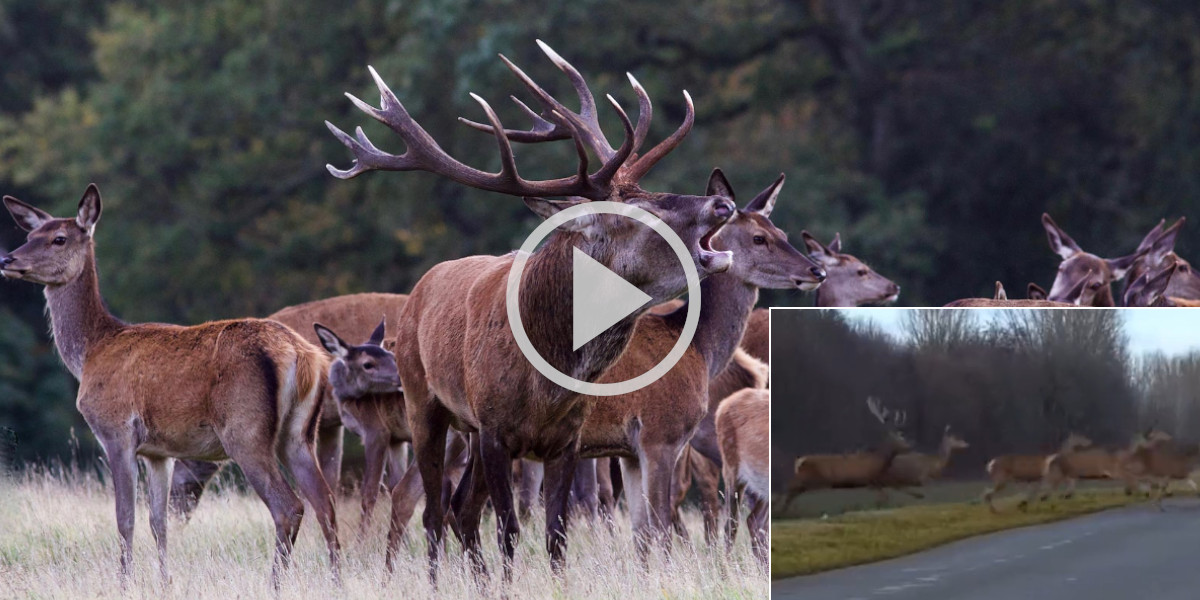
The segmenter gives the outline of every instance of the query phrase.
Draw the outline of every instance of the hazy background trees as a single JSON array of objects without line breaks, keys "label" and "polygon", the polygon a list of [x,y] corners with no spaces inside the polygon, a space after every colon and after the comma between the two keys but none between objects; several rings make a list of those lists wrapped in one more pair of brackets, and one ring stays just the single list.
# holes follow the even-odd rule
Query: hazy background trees
[{"label": "hazy background trees", "polygon": [[868,396],[878,396],[889,407],[909,414],[903,433],[919,450],[935,451],[947,424],[972,446],[955,457],[948,474],[980,478],[985,462],[999,453],[1051,451],[1071,432],[1083,433],[1100,445],[1125,445],[1136,432],[1153,424],[1183,438],[1193,437],[1200,408],[1200,355],[1167,358],[1160,355],[1136,358],[1129,356],[1120,310],[1028,310],[999,312],[994,319],[983,320],[971,310],[911,310],[904,315],[904,334],[899,339],[834,310],[773,311],[772,435],[774,480],[786,482],[794,456],[815,452],[845,452],[872,446],[881,440],[882,430],[863,404]]},{"label": "hazy background trees", "polygon": [[[646,180],[648,189],[699,192],[711,167],[724,167],[745,201],[782,171],[789,177],[774,220],[796,236],[805,227],[826,241],[840,230],[847,248],[902,285],[901,304],[926,305],[990,293],[992,281],[1050,283],[1057,260],[1047,248],[1037,217],[1047,210],[1086,248],[1107,256],[1124,255],[1161,216],[1194,214],[1200,182],[1200,103],[1193,87],[1200,78],[1199,6],[1191,2],[880,0],[700,0],[684,3],[614,0],[543,3],[470,0],[290,1],[0,0],[0,190],[65,215],[89,181],[99,182],[108,208],[98,232],[101,278],[110,307],[125,319],[192,323],[211,318],[266,314],[291,303],[360,290],[406,291],[429,266],[447,258],[509,251],[531,230],[535,219],[514,199],[474,192],[424,174],[378,174],[343,183],[325,173],[324,164],[348,165],[349,155],[323,128],[326,118],[347,129],[359,123],[386,149],[401,151],[398,139],[354,109],[341,92],[376,98],[365,65],[374,64],[411,110],[452,153],[477,166],[496,168],[494,144],[455,122],[457,116],[481,117],[467,91],[487,97],[513,127],[524,123],[504,96],[524,91],[494,56],[502,51],[552,90],[570,96],[565,80],[540,54],[532,40],[544,39],[585,72],[597,92],[612,92],[632,111],[637,109],[623,72],[634,72],[657,102],[653,138],[668,134],[683,116],[682,89],[696,97],[697,126],[685,144]],[[36,285],[0,283],[0,426],[18,429],[21,458],[62,454],[73,415],[73,383],[52,352]],[[518,148],[524,172],[536,177],[571,168],[571,148]],[[23,237],[6,219],[0,220],[0,247],[13,248]],[[764,294],[764,304],[803,304],[812,300],[793,294]]]}]

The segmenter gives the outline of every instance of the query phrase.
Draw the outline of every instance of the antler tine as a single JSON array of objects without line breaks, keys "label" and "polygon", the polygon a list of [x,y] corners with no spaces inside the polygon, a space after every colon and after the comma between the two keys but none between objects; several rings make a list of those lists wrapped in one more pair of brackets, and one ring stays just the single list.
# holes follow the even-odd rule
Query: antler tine
[{"label": "antler tine", "polygon": [[694,123],[695,115],[694,103],[689,93],[685,89],[683,93],[686,104],[686,113],[684,121],[674,133],[637,159],[635,163],[629,167],[627,177],[634,182],[638,181],[654,167],[656,163],[676,148],[690,131]]},{"label": "antler tine", "polygon": [[561,71],[567,75],[581,102],[581,109],[578,114],[588,120],[590,124],[594,124],[599,130],[597,108],[594,97],[582,75],[568,62],[543,41],[539,39],[535,41],[539,47],[555,65]]},{"label": "antler tine", "polygon": [[605,96],[617,113],[624,129],[624,140],[620,148],[609,158],[605,162],[593,177],[600,181],[609,181],[623,165],[635,149],[635,130],[627,114],[616,100],[610,95]]},{"label": "antler tine", "polygon": [[559,117],[573,122],[575,130],[583,134],[585,138],[584,143],[603,160],[607,161],[615,152],[607,142],[597,121],[594,108],[590,114],[581,114],[571,111],[542,88],[522,70],[504,55],[500,55],[501,59],[508,67],[537,98],[549,115],[557,114]]},{"label": "antler tine", "polygon": [[576,134],[576,146],[580,161],[578,171],[572,176],[550,180],[526,181],[519,176],[510,142],[498,117],[488,103],[476,94],[470,94],[482,107],[490,124],[489,129],[496,137],[500,152],[501,168],[499,174],[481,171],[458,161],[446,153],[428,133],[410,115],[374,69],[368,68],[381,93],[380,108],[376,108],[350,94],[346,94],[356,106],[397,133],[407,145],[406,153],[398,156],[381,151],[372,144],[360,127],[353,138],[329,122],[329,130],[356,156],[353,168],[343,170],[327,165],[329,172],[338,178],[350,178],[371,170],[411,171],[422,170],[443,176],[470,187],[517,196],[580,196],[594,200],[607,198],[610,190],[610,178],[588,177],[587,172],[587,154]]},{"label": "antler tine", "polygon": [[[534,143],[569,139],[572,135],[572,129],[548,120],[531,109],[523,102],[514,96],[509,96],[533,122],[533,126],[528,130],[519,130],[505,129],[504,132],[510,141],[521,143]],[[472,128],[487,133],[493,133],[492,126],[460,117],[459,121]]]},{"label": "antler tine", "polygon": [[907,411],[898,411],[894,413],[893,420],[893,426],[897,428],[901,428],[906,424],[907,420]]},{"label": "antler tine", "polygon": [[634,152],[638,152],[645,140],[648,134],[653,112],[651,100],[647,92],[637,79],[630,73],[626,73],[628,79],[638,97],[639,103],[639,116],[634,137]]},{"label": "antler tine", "polygon": [[887,409],[881,406],[877,398],[869,396],[866,402],[869,409],[873,416],[874,416],[882,423],[886,425],[888,418],[888,413]]}]

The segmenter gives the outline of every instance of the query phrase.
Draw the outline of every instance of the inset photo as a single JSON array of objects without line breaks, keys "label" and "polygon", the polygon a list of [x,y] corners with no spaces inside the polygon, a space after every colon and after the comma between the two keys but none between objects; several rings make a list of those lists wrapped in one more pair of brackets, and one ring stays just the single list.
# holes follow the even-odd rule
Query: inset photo
[{"label": "inset photo", "polygon": [[771,558],[773,599],[1130,598],[1151,589],[1168,597],[1192,597],[1200,579],[1189,549],[1200,536],[1200,507],[1194,475],[1200,452],[1200,313],[1162,309],[776,309],[771,311]]}]

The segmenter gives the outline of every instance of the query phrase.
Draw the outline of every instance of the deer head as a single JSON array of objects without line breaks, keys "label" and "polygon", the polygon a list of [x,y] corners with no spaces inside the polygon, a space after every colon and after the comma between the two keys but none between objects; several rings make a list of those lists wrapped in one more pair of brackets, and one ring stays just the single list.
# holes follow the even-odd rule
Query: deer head
[{"label": "deer head", "polygon": [[946,425],[943,434],[941,445],[942,450],[945,452],[950,452],[956,450],[969,448],[969,444],[960,437],[952,433],[951,430],[950,425]]},{"label": "deer head", "polygon": [[[1076,242],[1059,227],[1048,214],[1042,214],[1042,221],[1051,249],[1063,259],[1047,299],[1053,301],[1092,306],[1114,306],[1111,286],[1112,282],[1122,279],[1138,257],[1137,253],[1117,259],[1105,259],[1082,250]],[[1079,301],[1082,296],[1090,297],[1090,301]]]},{"label": "deer head", "polygon": [[[814,290],[826,280],[826,269],[788,243],[787,234],[774,225],[769,219],[785,179],[782,173],[777,180],[757,195],[726,224],[713,242],[715,248],[731,252],[736,258],[728,274],[747,284],[762,288],[775,289],[798,288],[804,290]],[[713,175],[725,180],[719,169]],[[729,198],[733,198],[732,190],[728,189]]]},{"label": "deer head", "polygon": [[1087,437],[1078,433],[1070,433],[1062,445],[1062,449],[1065,451],[1071,451],[1087,447],[1092,445],[1092,441]]},{"label": "deer head", "polygon": [[833,241],[827,246],[823,245],[807,231],[802,231],[801,235],[809,255],[826,269],[828,279],[819,292],[818,306],[852,306],[875,305],[896,301],[901,288],[890,280],[880,275],[853,255],[842,253],[840,234],[835,234]]},{"label": "deer head", "polygon": [[912,448],[900,431],[906,422],[906,411],[894,411],[882,405],[877,397],[869,397],[866,401],[867,407],[871,413],[887,430],[883,449],[887,451],[902,452],[908,451]]},{"label": "deer head", "polygon": [[1124,305],[1129,306],[1148,307],[1169,305],[1166,299],[1167,289],[1179,267],[1175,260],[1168,260],[1165,265],[1160,266],[1155,270],[1147,270],[1136,279],[1129,283],[1124,295]]},{"label": "deer head", "polygon": [[367,395],[401,391],[399,374],[393,353],[381,347],[385,333],[385,321],[381,321],[368,340],[363,345],[353,346],[346,343],[333,331],[319,323],[314,323],[313,327],[324,348],[333,356],[334,360],[330,367],[329,380],[339,401],[356,399]]},{"label": "deer head", "polygon": [[1033,282],[1029,282],[1027,285],[1027,299],[1034,300],[1047,300],[1047,291],[1039,285]]},{"label": "deer head", "polygon": [[[353,152],[356,161],[350,169],[327,168],[335,177],[350,178],[371,170],[409,171],[422,170],[443,176],[466,186],[526,198],[526,203],[543,218],[569,205],[604,200],[636,206],[650,212],[671,227],[691,250],[692,258],[702,276],[728,269],[733,259],[729,253],[715,251],[710,244],[717,231],[735,211],[724,177],[715,173],[704,196],[646,192],[638,181],[681,142],[694,123],[694,107],[685,91],[686,113],[683,124],[669,137],[646,152],[640,153],[650,126],[652,107],[648,94],[631,75],[629,80],[640,103],[636,127],[612,95],[606,98],[623,126],[625,137],[617,149],[609,143],[600,127],[595,99],[579,72],[539,39],[538,46],[570,80],[581,103],[579,113],[568,109],[504,56],[500,58],[522,82],[541,108],[540,113],[513,99],[534,124],[527,130],[506,130],[488,103],[473,93],[488,119],[486,124],[463,120],[466,125],[494,136],[502,159],[499,173],[486,173],[455,160],[415,121],[373,68],[369,69],[381,94],[379,109],[347,94],[353,104],[397,133],[405,143],[408,151],[398,156],[379,150],[358,127],[353,138],[328,122],[329,130]],[[640,223],[617,215],[602,214],[578,219],[559,230],[573,236],[572,244],[618,273],[657,301],[669,299],[686,290],[686,280],[665,240]],[[511,143],[536,143],[570,139],[574,144],[579,164],[572,175],[549,180],[528,180],[519,175]],[[589,165],[589,153],[599,158],[602,164],[593,172]]]},{"label": "deer head", "polygon": [[19,227],[28,232],[26,243],[7,255],[0,258],[0,274],[7,278],[24,280],[48,286],[62,286],[75,280],[83,273],[94,251],[93,235],[102,207],[100,194],[95,184],[90,184],[81,198],[76,217],[57,219],[45,212],[10,196],[3,197],[5,205]]}]

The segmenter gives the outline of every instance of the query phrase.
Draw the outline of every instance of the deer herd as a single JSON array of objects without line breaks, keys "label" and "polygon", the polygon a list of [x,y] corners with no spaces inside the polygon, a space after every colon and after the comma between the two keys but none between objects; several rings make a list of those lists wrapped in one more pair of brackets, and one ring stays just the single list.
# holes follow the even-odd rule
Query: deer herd
[{"label": "deer herd", "polygon": [[[73,218],[58,218],[7,195],[3,201],[19,227],[28,232],[25,245],[0,258],[0,275],[43,285],[52,331],[60,357],[79,383],[77,406],[105,452],[115,495],[122,583],[130,573],[139,460],[143,464],[161,578],[167,583],[167,514],[191,515],[222,462],[233,461],[271,513],[276,535],[272,582],[288,564],[307,501],[325,538],[333,578],[339,580],[341,551],[334,497],[340,491],[344,430],[362,438],[366,463],[361,486],[360,535],[370,531],[382,486],[391,502],[385,562],[392,569],[409,521],[421,500],[430,577],[436,579],[448,524],[478,573],[486,574],[480,546],[481,515],[489,504],[494,512],[504,575],[509,580],[523,516],[542,499],[550,564],[561,576],[571,511],[610,516],[622,495],[631,519],[638,556],[672,545],[673,531],[686,537],[677,509],[693,482],[701,499],[707,543],[719,538],[719,481],[726,482],[725,543],[734,543],[740,500],[747,500],[752,553],[766,563],[770,471],[767,313],[755,307],[759,288],[815,290],[818,306],[856,306],[894,302],[901,288],[843,250],[838,235],[827,246],[804,230],[800,250],[769,219],[782,190],[782,176],[738,209],[733,188],[719,169],[713,171],[702,196],[644,191],[639,181],[692,130],[695,110],[686,91],[684,121],[669,137],[646,149],[653,108],[645,88],[628,76],[640,108],[635,124],[612,96],[606,98],[624,133],[615,147],[600,127],[599,108],[585,80],[575,68],[539,40],[541,49],[572,84],[580,109],[570,110],[505,57],[500,57],[534,99],[538,111],[513,98],[532,124],[527,130],[505,128],[488,103],[474,93],[487,121],[463,123],[492,137],[500,155],[500,172],[484,172],[452,158],[409,113],[375,70],[369,69],[381,96],[378,108],[347,94],[354,105],[398,135],[407,149],[399,156],[380,149],[357,127],[353,136],[325,123],[354,156],[352,167],[327,169],[342,180],[371,171],[426,171],[472,188],[518,197],[542,219],[574,205],[606,200],[644,209],[668,225],[683,242],[702,280],[697,331],[679,363],[659,380],[635,392],[613,397],[591,397],[549,381],[524,360],[509,329],[505,282],[517,255],[467,257],[435,265],[408,294],[365,293],[318,300],[269,315],[186,326],[124,323],[109,312],[100,293],[94,235],[101,213],[100,191],[89,185]],[[556,369],[582,381],[620,382],[645,371],[663,358],[684,326],[686,280],[665,240],[646,227],[614,214],[595,214],[562,225],[530,256],[522,275],[518,309],[533,347]],[[996,298],[959,300],[955,305],[1114,305],[1113,281],[1131,279],[1121,297],[1126,304],[1167,305],[1200,298],[1200,283],[1172,247],[1183,221],[1152,231],[1133,256],[1107,260],[1085,252],[1046,215],[1051,248],[1064,259],[1049,294],[1031,283],[1029,301],[1008,300],[999,284]],[[914,453],[899,431],[905,417],[871,398],[867,408],[887,430],[884,443],[873,452],[800,457],[785,504],[807,490],[846,487],[913,489],[939,476],[954,452],[967,444],[947,431],[937,455]],[[1195,454],[1156,433],[1118,455],[1094,451],[1073,437],[1052,457],[999,457],[989,465],[994,491],[1014,481],[1041,481],[1045,487],[1096,476],[1160,482],[1185,476]],[[580,250],[634,285],[653,300],[575,350],[564,315],[572,312],[572,252]],[[578,164],[559,178],[532,181],[519,174],[513,144],[533,144],[570,139]]]}]

